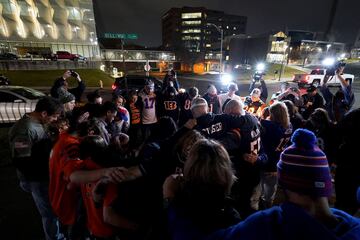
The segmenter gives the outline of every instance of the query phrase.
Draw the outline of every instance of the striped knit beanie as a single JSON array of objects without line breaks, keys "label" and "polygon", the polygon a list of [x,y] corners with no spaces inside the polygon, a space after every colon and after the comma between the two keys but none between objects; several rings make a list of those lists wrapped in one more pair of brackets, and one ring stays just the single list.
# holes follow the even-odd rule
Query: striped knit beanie
[{"label": "striped knit beanie", "polygon": [[332,193],[332,187],[330,171],[326,155],[316,146],[316,137],[313,132],[305,129],[297,129],[294,133],[291,139],[292,145],[283,151],[280,157],[280,160],[277,165],[278,173],[278,184],[285,189],[298,193],[314,197],[329,197]]}]

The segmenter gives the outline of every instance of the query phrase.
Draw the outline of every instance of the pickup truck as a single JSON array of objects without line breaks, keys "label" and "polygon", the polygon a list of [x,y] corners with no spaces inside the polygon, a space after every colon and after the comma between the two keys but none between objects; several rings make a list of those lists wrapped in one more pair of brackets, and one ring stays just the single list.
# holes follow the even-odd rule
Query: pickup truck
[{"label": "pickup truck", "polygon": [[[303,87],[307,85],[311,85],[311,84],[315,86],[323,85],[323,80],[326,74],[326,69],[314,69],[308,74],[295,74],[293,77],[293,82],[297,82],[299,86],[299,87]],[[330,85],[331,85],[335,86],[340,84],[340,82],[337,76],[336,75],[334,76],[329,78],[328,83]],[[345,73],[341,76],[343,76],[343,78],[350,81],[350,85],[354,80],[354,75]]]}]

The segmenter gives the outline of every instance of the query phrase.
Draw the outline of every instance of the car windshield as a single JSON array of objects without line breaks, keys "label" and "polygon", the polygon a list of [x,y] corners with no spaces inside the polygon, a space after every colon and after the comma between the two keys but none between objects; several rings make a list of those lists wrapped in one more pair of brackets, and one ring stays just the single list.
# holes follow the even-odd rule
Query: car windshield
[{"label": "car windshield", "polygon": [[27,88],[14,88],[10,90],[12,91],[11,92],[15,93],[24,97],[31,100],[35,100],[40,98],[46,96],[45,94],[39,91],[33,89]]}]

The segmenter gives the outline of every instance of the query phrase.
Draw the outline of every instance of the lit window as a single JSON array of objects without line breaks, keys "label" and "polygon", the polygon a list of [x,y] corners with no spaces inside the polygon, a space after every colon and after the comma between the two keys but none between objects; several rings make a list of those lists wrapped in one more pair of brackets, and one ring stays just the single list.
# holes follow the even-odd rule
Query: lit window
[{"label": "lit window", "polygon": [[201,18],[202,14],[201,12],[196,12],[198,13],[182,13],[182,19],[188,19]]},{"label": "lit window", "polygon": [[200,40],[201,39],[200,36],[192,36],[186,35],[182,37],[182,40]]},{"label": "lit window", "polygon": [[191,21],[183,21],[182,23],[183,27],[185,25],[200,25],[201,24],[201,20],[195,20]]},{"label": "lit window", "polygon": [[182,33],[201,33],[201,30],[199,29],[186,29],[182,30]]},{"label": "lit window", "polygon": [[229,56],[227,55],[225,59],[226,60],[228,61],[229,60]]},{"label": "lit window", "polygon": [[234,27],[233,26],[233,30],[236,30],[238,28]]},{"label": "lit window", "polygon": [[227,29],[229,29],[229,26],[226,26]]},{"label": "lit window", "polygon": [[206,47],[211,47],[211,44],[206,44]]}]

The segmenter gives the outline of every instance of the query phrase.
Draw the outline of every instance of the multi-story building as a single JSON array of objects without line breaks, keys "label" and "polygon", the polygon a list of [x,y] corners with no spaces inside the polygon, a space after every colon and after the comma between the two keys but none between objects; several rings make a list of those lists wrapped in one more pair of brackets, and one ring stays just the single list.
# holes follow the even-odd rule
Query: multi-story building
[{"label": "multi-story building", "polygon": [[45,52],[68,51],[72,53],[80,54],[86,57],[96,57],[100,56],[95,27],[95,21],[93,9],[93,4],[91,0],[75,0],[71,1],[63,0],[0,0],[0,52],[13,52],[21,55],[25,55],[29,52]]},{"label": "multi-story building", "polygon": [[185,58],[192,58],[192,63],[199,62],[203,62],[206,54],[208,56],[219,56],[220,48],[220,44],[219,44],[221,37],[220,31],[223,30],[223,37],[241,34],[246,32],[247,17],[243,16],[230,15],[220,11],[209,10],[203,7],[185,7],[181,8],[172,8],[162,16],[162,35],[163,47],[167,50],[171,50],[177,52],[177,56],[183,61],[189,60]]},{"label": "multi-story building", "polygon": [[281,63],[287,60],[288,51],[290,42],[290,37],[280,31],[280,32],[269,32],[252,36],[240,36],[232,38],[229,44],[229,57],[231,65],[242,64],[254,64],[258,62],[265,61],[270,62]]}]

